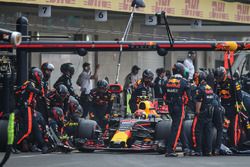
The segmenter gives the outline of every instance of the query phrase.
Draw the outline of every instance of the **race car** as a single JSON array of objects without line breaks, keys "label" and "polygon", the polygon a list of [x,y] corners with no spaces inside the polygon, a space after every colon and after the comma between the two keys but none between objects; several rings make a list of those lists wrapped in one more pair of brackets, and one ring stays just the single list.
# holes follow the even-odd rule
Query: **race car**
[{"label": "race car", "polygon": [[104,131],[102,131],[95,121],[91,120],[81,120],[79,128],[80,130],[78,136],[79,140],[78,141],[77,146],[80,151],[86,152],[90,152],[96,150],[125,150],[144,151],[148,150],[149,151],[157,150],[160,143],[164,141],[169,134],[171,126],[171,120],[164,120],[160,118],[157,118],[153,116],[149,116],[149,118],[145,119],[140,118],[138,119],[130,119],[114,118],[110,119]]},{"label": "race car", "polygon": [[[163,110],[164,108],[161,107],[155,108],[153,103],[148,98],[144,97],[140,97],[141,101],[138,105],[138,109],[131,118],[123,118],[118,115],[111,115],[111,118],[109,119],[105,129],[101,131],[101,129],[95,121],[91,120],[82,120],[79,124],[79,130],[77,143],[77,147],[82,151],[107,150],[131,150],[138,151],[155,150],[159,149],[159,145],[165,141],[170,132],[171,124],[171,120],[166,117],[167,111]],[[121,86],[114,84],[109,86],[112,93],[118,93],[122,91]]]}]

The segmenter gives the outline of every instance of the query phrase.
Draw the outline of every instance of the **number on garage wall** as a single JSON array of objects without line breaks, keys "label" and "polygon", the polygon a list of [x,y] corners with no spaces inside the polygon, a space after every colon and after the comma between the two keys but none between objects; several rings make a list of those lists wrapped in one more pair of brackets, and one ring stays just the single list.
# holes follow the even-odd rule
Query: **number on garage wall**
[{"label": "number on garage wall", "polygon": [[38,12],[39,17],[51,17],[51,6],[45,5],[39,5]]},{"label": "number on garage wall", "polygon": [[101,10],[96,10],[95,13],[95,21],[103,22],[107,21],[107,11]]},{"label": "number on garage wall", "polygon": [[157,17],[154,15],[145,15],[145,25],[156,25],[157,23]]}]

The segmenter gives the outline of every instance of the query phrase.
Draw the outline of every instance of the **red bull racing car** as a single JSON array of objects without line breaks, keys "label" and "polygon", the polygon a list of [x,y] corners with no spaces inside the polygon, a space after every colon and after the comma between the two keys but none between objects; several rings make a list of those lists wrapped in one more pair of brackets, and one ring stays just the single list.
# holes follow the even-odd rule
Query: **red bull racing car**
[{"label": "red bull racing car", "polygon": [[83,151],[106,150],[123,150],[144,151],[149,150],[147,151],[157,150],[164,141],[169,134],[171,126],[171,121],[166,117],[167,111],[163,111],[163,107],[159,107],[159,110],[155,109],[152,102],[147,99],[143,99],[139,104],[139,108],[134,114],[131,118],[123,118],[114,116],[109,119],[105,129],[101,131],[101,129],[95,121],[91,120],[81,120],[79,127],[80,130],[78,136],[79,140],[78,145],[79,150]]},{"label": "red bull racing car", "polygon": [[168,132],[167,128],[170,128],[170,121],[166,121],[159,118],[152,117],[147,119],[111,119],[107,127],[103,133],[95,121],[91,120],[81,120],[83,121],[80,126],[85,126],[83,127],[78,127],[82,129],[82,133],[79,133],[79,137],[80,141],[78,141],[78,146],[79,150],[84,152],[86,151],[90,152],[96,150],[125,150],[144,151],[149,150],[147,151],[157,150],[159,145],[159,144],[169,135],[165,133]]}]

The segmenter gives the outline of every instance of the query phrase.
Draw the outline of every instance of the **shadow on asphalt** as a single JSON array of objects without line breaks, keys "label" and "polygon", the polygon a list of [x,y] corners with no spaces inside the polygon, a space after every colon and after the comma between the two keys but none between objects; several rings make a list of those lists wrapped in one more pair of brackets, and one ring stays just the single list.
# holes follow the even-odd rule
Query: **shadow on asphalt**
[{"label": "shadow on asphalt", "polygon": [[144,154],[149,155],[162,155],[156,152],[151,152],[153,151],[149,152],[147,152],[143,151],[145,152],[139,151],[110,151],[104,150],[106,151],[100,150],[96,151],[95,151],[92,153],[82,152],[78,151],[80,152],[76,152],[74,153],[81,154],[141,154],[146,155]]}]

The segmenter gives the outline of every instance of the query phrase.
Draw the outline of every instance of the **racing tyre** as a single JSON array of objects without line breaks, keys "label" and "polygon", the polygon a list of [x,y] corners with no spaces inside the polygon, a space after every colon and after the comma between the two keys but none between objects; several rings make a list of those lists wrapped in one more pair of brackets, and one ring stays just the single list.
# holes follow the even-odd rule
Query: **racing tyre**
[{"label": "racing tyre", "polygon": [[166,150],[165,147],[165,143],[169,136],[171,131],[172,120],[163,120],[159,122],[158,122],[155,129],[155,140],[159,141],[158,142],[158,146],[156,150],[158,153],[163,154],[164,154]]},{"label": "racing tyre", "polygon": [[156,126],[156,130],[155,139],[158,140],[166,140],[170,134],[172,121],[170,120],[163,120],[159,122],[158,122]]},{"label": "racing tyre", "polygon": [[213,125],[212,132],[212,137],[213,149],[216,145],[217,135],[217,130]]},{"label": "racing tyre", "polygon": [[87,139],[93,139],[94,137],[94,133],[98,125],[97,125],[96,121],[90,120],[88,120],[80,119],[79,123],[78,132],[78,138]]},{"label": "racing tyre", "polygon": [[188,142],[191,146],[192,142],[192,126],[193,120],[185,120],[183,123],[183,130],[184,134],[187,138],[188,140]]},{"label": "racing tyre", "polygon": [[[94,139],[95,135],[95,131],[98,127],[97,123],[95,122],[97,121],[89,120],[80,119],[79,124],[78,131],[78,135],[77,137],[81,139]],[[80,147],[79,146],[79,151],[87,153],[94,152],[94,149],[88,149]]]},{"label": "racing tyre", "polygon": [[6,120],[0,120],[0,150],[1,152],[5,151],[7,144],[8,137],[6,136],[8,136],[7,133],[8,125],[8,121]]},{"label": "racing tyre", "polygon": [[247,111],[247,114],[250,115],[250,94],[246,93],[247,92],[242,91],[242,97],[243,95],[242,99],[243,97],[243,103]]},{"label": "racing tyre", "polygon": [[[192,125],[193,121],[191,120],[185,120],[183,123],[183,127],[184,135],[187,137],[188,143],[191,147],[193,145],[192,136]],[[217,131],[215,127],[212,127],[212,135],[211,133],[212,137],[212,141],[214,147],[216,143]]]},{"label": "racing tyre", "polygon": [[[250,149],[250,129],[247,129],[247,128],[243,130],[243,133],[241,133],[240,141],[240,145],[244,147],[245,150],[247,146],[247,149]],[[250,94],[246,93],[248,92],[242,91],[242,96],[244,105],[247,111],[247,113],[246,113],[249,118],[250,115]]]}]

